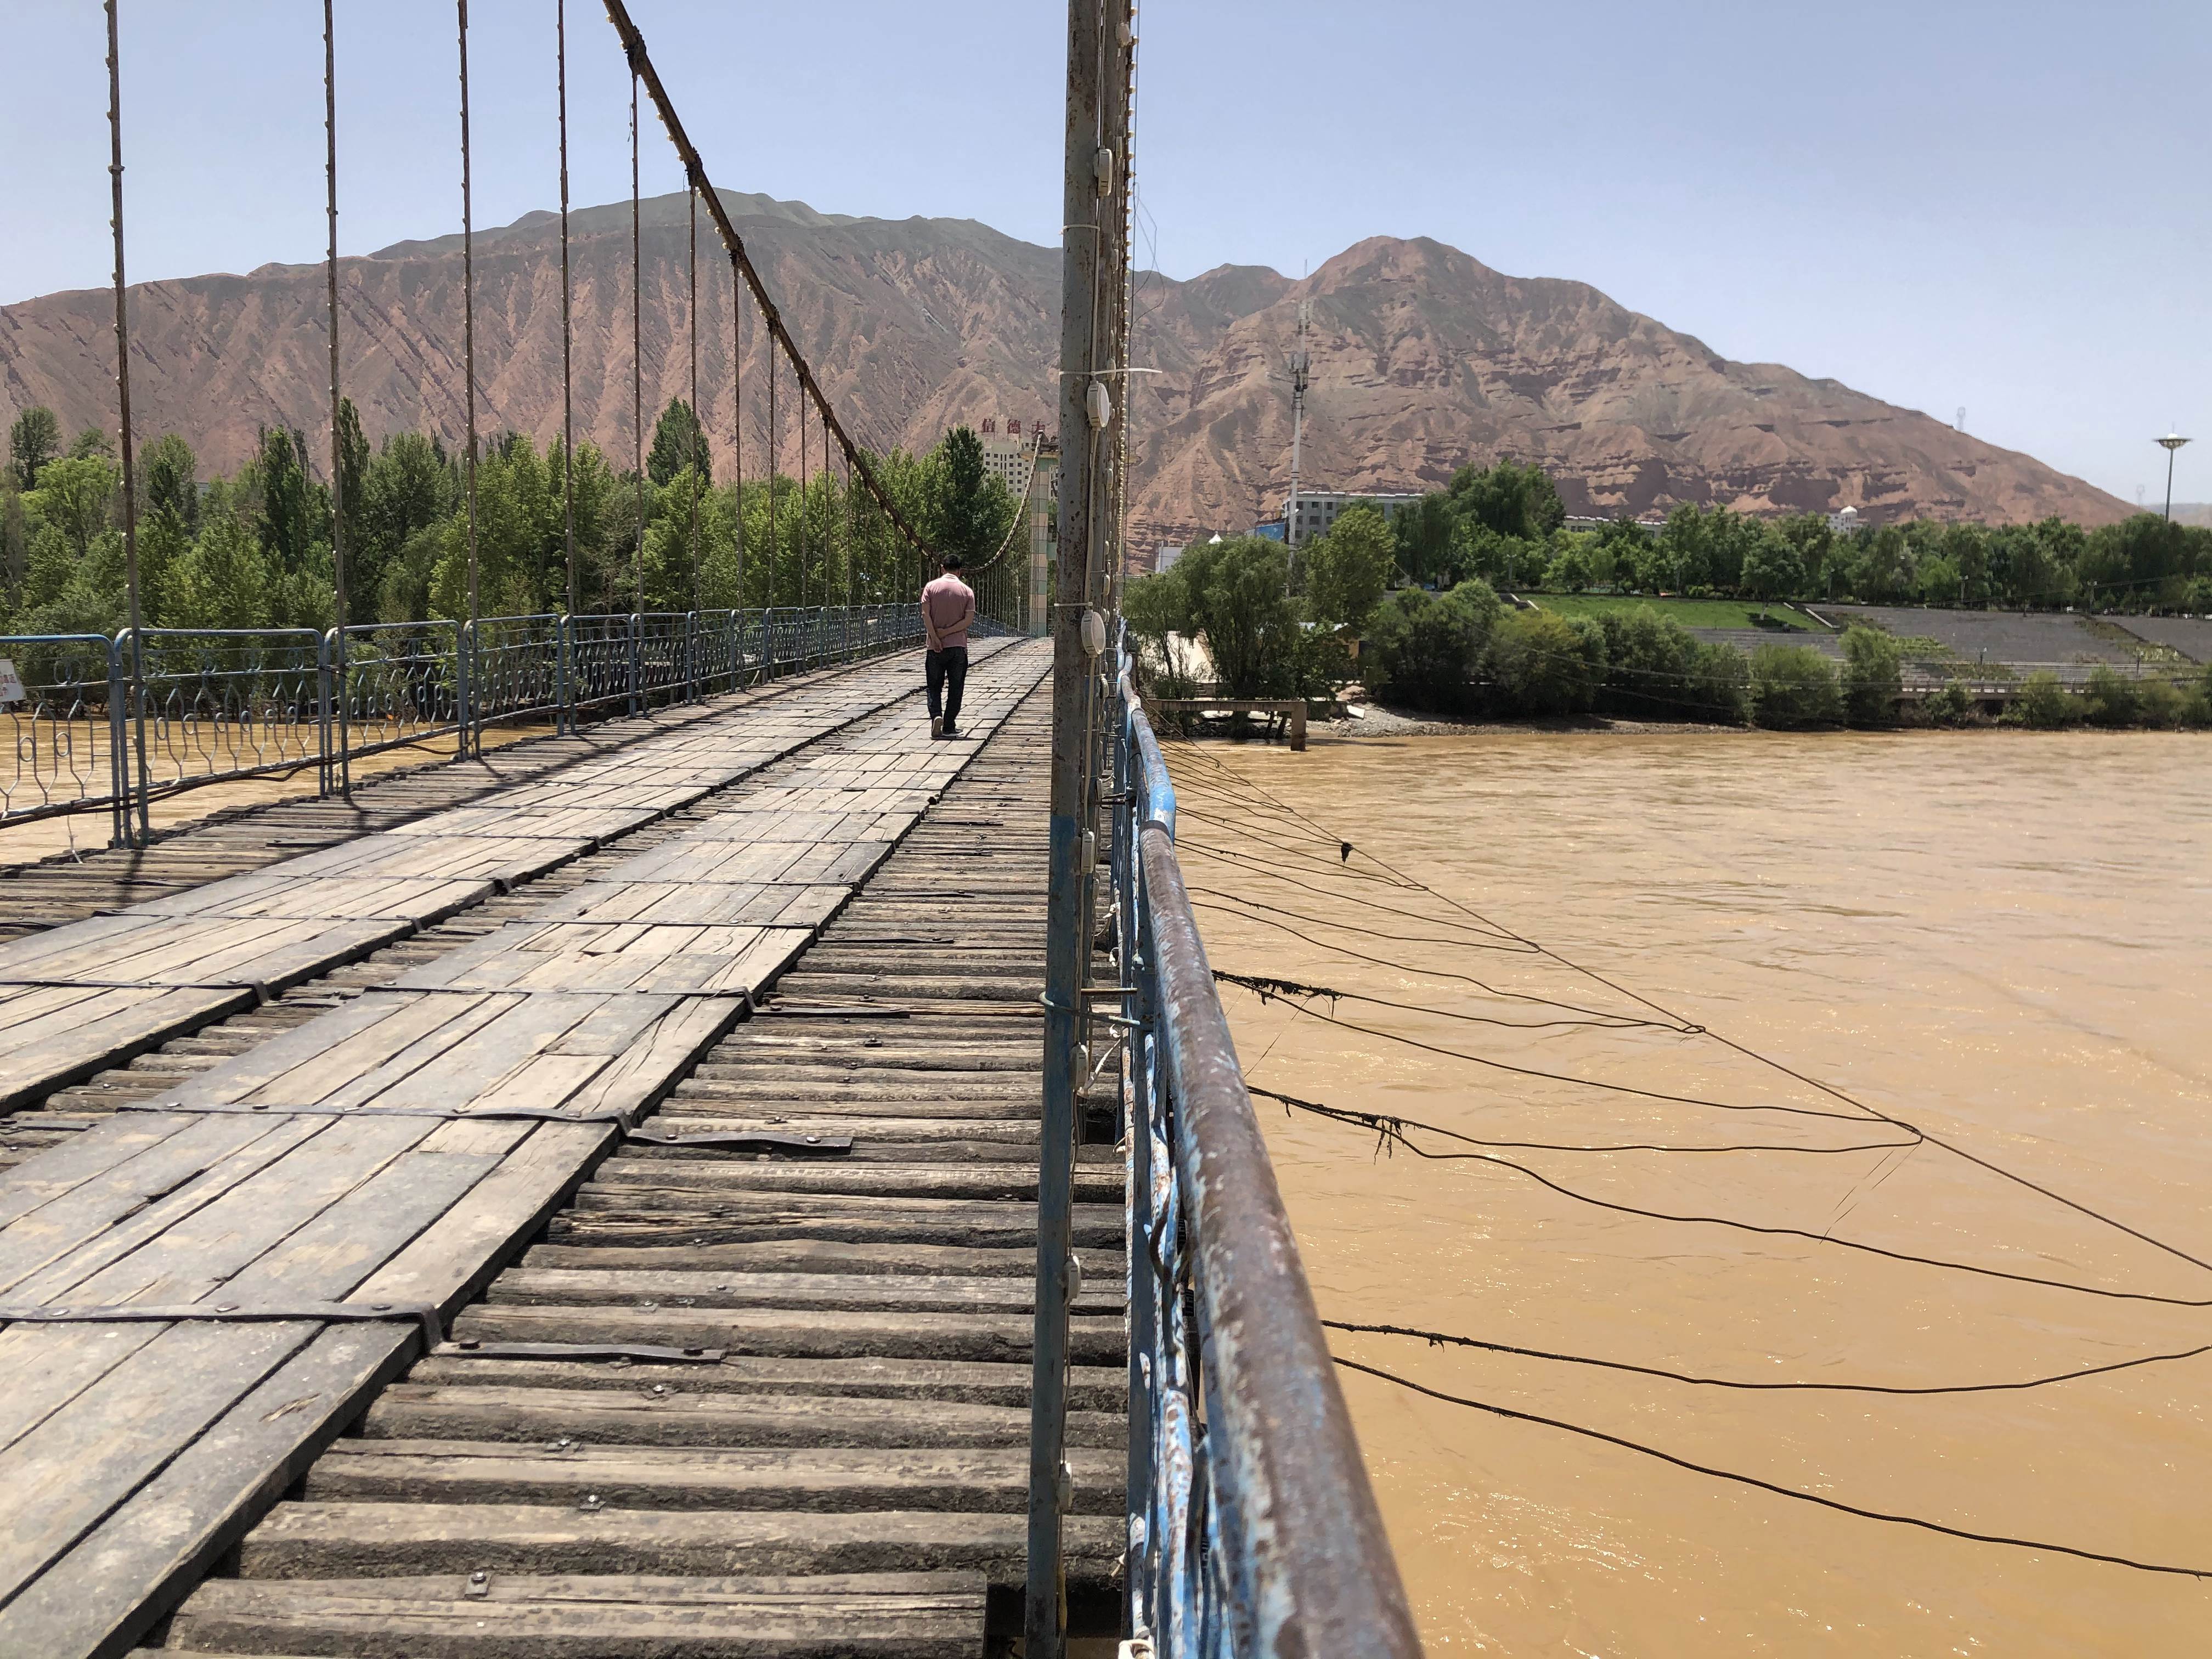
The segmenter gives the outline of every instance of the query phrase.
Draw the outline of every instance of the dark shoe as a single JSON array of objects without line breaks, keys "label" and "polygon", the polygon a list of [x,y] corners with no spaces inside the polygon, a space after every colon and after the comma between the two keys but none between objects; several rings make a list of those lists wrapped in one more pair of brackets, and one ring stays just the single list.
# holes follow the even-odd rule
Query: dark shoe
[{"label": "dark shoe", "polygon": [[965,735],[948,721],[945,724],[941,735],[947,739],[963,738]]}]

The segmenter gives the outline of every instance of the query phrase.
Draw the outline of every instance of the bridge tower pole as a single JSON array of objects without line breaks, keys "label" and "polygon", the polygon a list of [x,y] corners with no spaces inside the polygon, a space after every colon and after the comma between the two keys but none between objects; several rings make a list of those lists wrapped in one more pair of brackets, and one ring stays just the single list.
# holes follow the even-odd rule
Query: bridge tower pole
[{"label": "bridge tower pole", "polygon": [[1042,1114],[1039,1172],[1024,1649],[1030,1659],[1060,1659],[1066,1621],[1062,1545],[1069,1484],[1065,1461],[1066,1390],[1073,1278],[1071,1206],[1080,1094],[1087,1076],[1084,1004],[1091,951],[1091,891],[1096,854],[1097,687],[1111,634],[1113,541],[1120,523],[1120,417],[1127,229],[1121,189],[1126,162],[1126,119],[1134,42],[1128,0],[1070,0],[1066,131],[1058,570],[1049,628],[1054,644]]}]

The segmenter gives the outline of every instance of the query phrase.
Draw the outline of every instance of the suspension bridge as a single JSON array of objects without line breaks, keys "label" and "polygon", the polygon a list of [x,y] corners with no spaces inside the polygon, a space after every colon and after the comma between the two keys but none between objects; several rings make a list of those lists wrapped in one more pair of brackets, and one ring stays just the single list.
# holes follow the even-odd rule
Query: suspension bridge
[{"label": "suspension bridge", "polygon": [[[690,471],[690,609],[584,610],[567,469],[576,450],[564,328],[564,607],[542,616],[480,613],[473,276],[462,349],[466,605],[425,623],[362,623],[347,598],[336,85],[341,64],[325,4],[334,625],[326,630],[188,630],[146,624],[131,401],[124,94],[115,0],[107,4],[117,386],[130,623],[118,635],[20,637],[16,757],[0,830],[38,819],[110,844],[16,870],[0,884],[0,1652],[66,1656],[1410,1655],[1419,1651],[1174,854],[1175,795],[1133,687],[1116,626],[1126,442],[1133,13],[1126,0],[1073,0],[1057,489],[1034,436],[1023,499],[1000,544],[966,571],[979,597],[959,735],[934,741],[921,706],[917,593],[940,563],[874,457],[848,434],[724,207],[623,0],[607,0],[611,36],[572,42],[564,4],[545,9],[559,77],[563,316],[568,314],[568,74],[571,50],[620,52],[632,82],[634,562],[644,558],[643,336],[635,295],[641,130],[656,118],[684,168],[690,202],[690,409],[699,408],[698,218],[702,206],[732,276],[732,332],[766,342],[765,374],[731,353],[738,477],[835,510],[765,519],[765,535],[737,554],[766,567],[769,605],[708,609],[700,584],[699,468]],[[456,18],[464,260],[471,260],[468,6]],[[195,814],[225,787],[285,780],[290,798]]]}]

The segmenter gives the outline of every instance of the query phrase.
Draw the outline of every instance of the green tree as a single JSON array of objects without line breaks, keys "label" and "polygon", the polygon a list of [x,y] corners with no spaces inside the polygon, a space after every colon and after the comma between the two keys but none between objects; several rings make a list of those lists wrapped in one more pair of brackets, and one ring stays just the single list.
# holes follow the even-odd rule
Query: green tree
[{"label": "green tree", "polygon": [[1561,531],[1553,532],[1550,558],[1542,578],[1547,587],[1555,592],[1582,592],[1590,586],[1594,577],[1592,551],[1593,538],[1584,534]]},{"label": "green tree", "polygon": [[1362,667],[1367,690],[1376,697],[1411,708],[1456,714],[1473,714],[1481,706],[1481,691],[1478,678],[1492,633],[1504,609],[1494,591],[1479,579],[1464,580],[1440,597],[1417,587],[1390,593],[1372,615],[1362,652]]},{"label": "green tree", "polygon": [[2032,728],[2050,730],[2074,724],[2081,717],[2079,708],[2052,671],[2040,670],[2029,675],[2023,684],[2016,709],[2024,723]]},{"label": "green tree", "polygon": [[2100,664],[2092,669],[2081,702],[2081,713],[2090,724],[2107,727],[2124,727],[2137,723],[2141,703],[2135,684],[2117,673],[2111,666]]},{"label": "green tree", "polygon": [[1778,530],[1763,526],[1742,555],[1737,583],[1740,591],[1765,603],[1789,597],[1796,592],[1803,582],[1803,568],[1796,549]]},{"label": "green tree", "polygon": [[1901,531],[1893,524],[1875,530],[1862,549],[1854,577],[1855,590],[1862,599],[1876,603],[1896,596],[1905,586],[1908,567],[1908,545]]},{"label": "green tree", "polygon": [[258,535],[232,511],[208,514],[191,551],[177,561],[170,580],[170,608],[177,626],[194,628],[252,628],[267,626],[272,622],[272,600],[279,581]]},{"label": "green tree", "polygon": [[[1459,574],[1454,556],[1454,538],[1459,525],[1448,495],[1431,491],[1417,501],[1401,506],[1387,525],[1394,540],[1393,561],[1411,580],[1426,585],[1447,585]],[[1346,510],[1381,514],[1373,503],[1358,503]],[[1340,515],[1331,533],[1341,526],[1344,515]]]},{"label": "green tree", "polygon": [[38,488],[41,469],[58,454],[60,448],[60,426],[52,410],[36,404],[21,411],[12,423],[9,434],[9,462],[18,491],[27,494]]},{"label": "green tree", "polygon": [[1700,643],[1684,625],[1645,605],[1626,612],[1607,611],[1596,619],[1603,635],[1607,675],[1597,705],[1609,713],[1644,720],[1678,719],[1738,725],[1747,717],[1747,668],[1742,653],[1729,645]]},{"label": "green tree", "polygon": [[[359,492],[349,510],[349,599],[357,620],[410,621],[426,618],[430,567],[423,563],[427,548],[416,538],[458,509],[459,487],[452,462],[435,439],[422,434],[403,433],[387,436],[376,456],[367,464]],[[404,574],[394,569],[404,550],[410,550],[413,563]]]},{"label": "green tree", "polygon": [[272,556],[275,570],[289,574],[309,568],[318,532],[327,521],[327,498],[310,477],[306,462],[304,434],[292,428],[262,428],[255,466],[261,507],[254,526],[263,550]]},{"label": "green tree", "polygon": [[166,514],[188,536],[197,529],[199,505],[197,481],[197,457],[180,434],[167,434],[143,452],[138,460],[143,482],[140,506],[142,521]]},{"label": "green tree", "polygon": [[1844,659],[1844,684],[1845,710],[1851,724],[1862,726],[1881,726],[1894,724],[1898,701],[1902,693],[1901,659],[1896,640],[1880,630],[1856,625],[1846,628],[1841,641]]},{"label": "green tree", "polygon": [[97,457],[73,457],[48,461],[40,469],[40,488],[26,495],[26,507],[64,537],[71,556],[80,563],[88,556],[94,538],[108,526],[113,501],[120,481],[119,471],[111,463]]},{"label": "green tree", "polygon": [[1328,533],[1298,551],[1304,567],[1308,611],[1312,619],[1329,628],[1358,633],[1387,589],[1402,542],[1396,538],[1381,511],[1369,503],[1353,504],[1340,515]]},{"label": "green tree", "polygon": [[980,440],[971,428],[961,425],[949,432],[927,465],[928,493],[924,536],[939,553],[957,552],[971,562],[996,550],[1012,523],[1017,506],[1002,483],[985,471]]},{"label": "green tree", "polygon": [[647,457],[647,475],[654,484],[665,487],[673,481],[679,471],[696,466],[702,482],[711,481],[711,466],[702,427],[689,404],[681,399],[672,399],[659,418]]},{"label": "green tree", "polygon": [[1446,491],[1454,512],[1460,517],[1478,521],[1500,536],[1541,543],[1565,523],[1565,508],[1549,475],[1534,462],[1524,466],[1503,459],[1486,469],[1468,465],[1455,474]]},{"label": "green tree", "polygon": [[1588,713],[1606,678],[1604,636],[1598,624],[1540,609],[1510,611],[1498,618],[1491,634],[1483,662],[1497,698],[1506,711],[1528,717],[1549,717]]},{"label": "green tree", "polygon": [[1775,730],[1841,724],[1844,715],[1844,698],[1836,672],[1826,656],[1808,647],[1770,644],[1759,647],[1752,654],[1750,699],[1753,719],[1757,725]]},{"label": "green tree", "polygon": [[1195,667],[1185,642],[1192,630],[1188,591],[1177,566],[1166,571],[1131,580],[1123,591],[1122,616],[1137,645],[1139,663],[1159,696],[1173,698],[1195,694]]},{"label": "green tree", "polygon": [[1224,696],[1240,698],[1304,695],[1313,689],[1314,668],[1297,606],[1287,593],[1287,550],[1283,544],[1267,538],[1249,536],[1190,546],[1174,569],[1188,596],[1188,613],[1192,629],[1202,638]]},{"label": "green tree", "polygon": [[1963,598],[1961,574],[1948,557],[1939,554],[1920,561],[1914,572],[1914,590],[1923,604],[1939,606],[1960,605]]},{"label": "green tree", "polygon": [[1693,503],[1680,503],[1669,511],[1655,544],[1664,584],[1684,594],[1709,588],[1713,584],[1712,532],[1707,516]]},{"label": "green tree", "polygon": [[4,584],[4,602],[10,614],[21,605],[22,587],[27,575],[30,543],[30,526],[12,469],[0,469],[0,584]]},{"label": "green tree", "polygon": [[88,427],[82,429],[72,441],[68,451],[68,458],[79,459],[94,459],[113,460],[116,453],[114,441],[102,427]]}]

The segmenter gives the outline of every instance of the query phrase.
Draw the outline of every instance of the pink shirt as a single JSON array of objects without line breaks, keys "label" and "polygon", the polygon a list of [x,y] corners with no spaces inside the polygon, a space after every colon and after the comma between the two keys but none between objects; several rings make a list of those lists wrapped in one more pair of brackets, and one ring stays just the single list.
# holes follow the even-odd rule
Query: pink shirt
[{"label": "pink shirt", "polygon": [[921,600],[925,623],[926,639],[931,650],[967,647],[969,628],[975,617],[975,594],[956,574],[948,572],[930,581],[922,591]]}]

